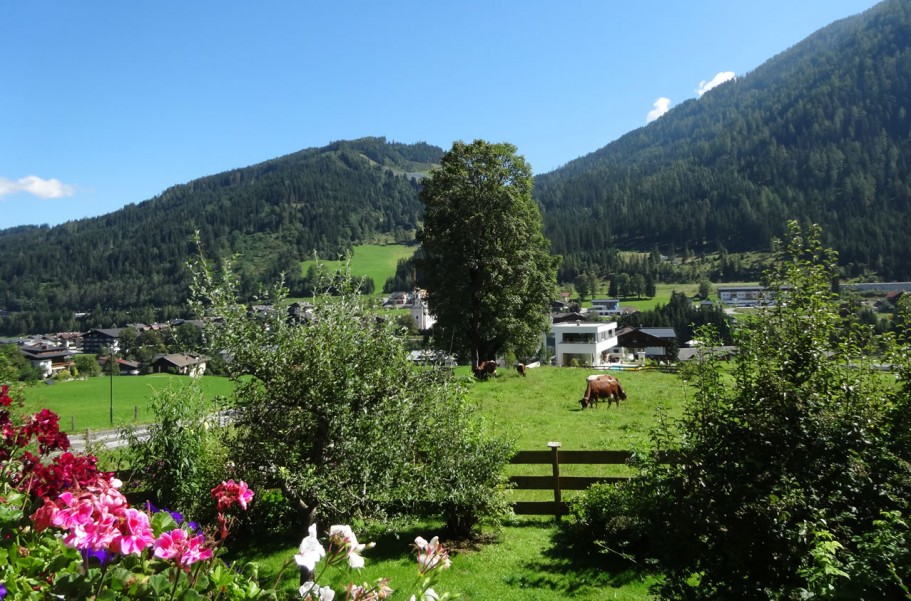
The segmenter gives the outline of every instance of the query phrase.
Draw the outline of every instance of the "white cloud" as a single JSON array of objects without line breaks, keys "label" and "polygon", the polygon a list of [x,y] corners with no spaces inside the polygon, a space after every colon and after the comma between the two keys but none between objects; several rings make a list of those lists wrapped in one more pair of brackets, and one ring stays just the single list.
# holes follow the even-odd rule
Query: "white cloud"
[{"label": "white cloud", "polygon": [[664,97],[659,97],[653,104],[653,109],[649,111],[646,118],[648,123],[651,123],[666,113],[670,109],[671,99]]},{"label": "white cloud", "polygon": [[735,78],[735,73],[730,71],[718,72],[709,82],[701,81],[697,90],[696,91],[700,98],[703,94],[719,85]]},{"label": "white cloud", "polygon": [[0,197],[13,194],[22,193],[30,194],[45,199],[61,198],[74,195],[76,191],[75,187],[71,185],[65,184],[54,178],[46,180],[34,175],[30,175],[18,180],[11,180],[6,178],[0,177]]}]

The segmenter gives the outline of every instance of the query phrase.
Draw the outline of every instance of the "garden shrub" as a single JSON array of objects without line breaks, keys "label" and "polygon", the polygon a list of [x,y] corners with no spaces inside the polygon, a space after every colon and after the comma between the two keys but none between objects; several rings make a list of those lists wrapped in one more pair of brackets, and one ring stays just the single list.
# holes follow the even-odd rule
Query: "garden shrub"
[{"label": "garden shrub", "polygon": [[[99,472],[95,456],[70,453],[67,435],[59,430],[59,416],[45,409],[19,423],[10,413],[9,386],[0,387],[0,557],[0,599],[144,599],[149,601],[178,599],[273,600],[282,598],[328,601],[343,594],[350,600],[385,599],[393,592],[388,579],[359,584],[351,580],[365,563],[361,553],[372,545],[360,544],[350,526],[340,525],[330,527],[328,549],[318,540],[316,526],[311,526],[296,555],[289,557],[270,585],[260,583],[257,564],[231,565],[223,560],[226,542],[240,510],[248,510],[255,495],[244,481],[224,480],[205,495],[215,504],[215,522],[203,527],[177,512],[156,509],[150,504],[132,508],[119,490],[120,482],[111,473]],[[415,538],[418,577],[412,599],[444,599],[432,589],[440,570],[450,567],[449,555],[436,539]],[[288,566],[300,571],[301,586],[292,592],[282,591],[282,577]]]},{"label": "garden shrub", "polygon": [[287,292],[280,284],[262,293],[257,302],[273,306],[273,310],[251,311],[237,299],[238,281],[229,263],[218,273],[203,260],[195,268],[193,307],[201,317],[215,317],[205,334],[213,352],[230,358],[226,365],[235,384],[235,417],[229,446],[234,467],[260,489],[277,489],[299,517],[298,522],[383,519],[391,509],[417,507],[426,500],[454,527],[464,531],[475,527],[480,520],[502,516],[508,511],[503,470],[510,455],[509,446],[485,429],[474,407],[467,400],[467,387],[445,369],[415,367],[408,361],[400,330],[394,320],[379,319],[349,276],[340,271],[314,299],[312,317],[302,321],[289,319],[282,310]]},{"label": "garden shrub", "polygon": [[601,483],[593,485],[570,500],[568,518],[563,526],[565,541],[579,553],[585,554],[598,550],[638,563],[647,560],[648,538],[647,524],[643,519],[643,500],[633,482]]},{"label": "garden shrub", "polygon": [[134,428],[128,425],[121,430],[128,443],[126,464],[132,467],[128,481],[131,489],[143,491],[163,506],[202,519],[211,518],[212,510],[208,501],[208,491],[220,481],[231,476],[226,470],[227,451],[222,441],[223,432],[218,423],[218,414],[222,406],[207,399],[195,379],[189,379],[185,385],[167,387],[154,392],[149,405],[155,420],[147,426],[147,436],[144,440],[136,436]]},{"label": "garden shrub", "polygon": [[[655,560],[663,576],[657,591],[664,599],[908,599],[910,539],[907,524],[911,503],[911,448],[908,431],[911,402],[911,353],[906,341],[896,341],[839,312],[839,303],[832,291],[836,263],[834,253],[821,246],[819,228],[802,229],[791,223],[789,241],[777,248],[775,268],[766,273],[765,282],[775,293],[775,304],[738,328],[735,338],[739,350],[730,384],[719,359],[708,352],[697,358],[689,378],[696,391],[678,423],[663,423],[655,430],[655,453],[644,457],[632,489],[643,498],[634,507],[647,533],[648,555]],[[706,328],[697,335],[710,348],[719,344],[718,334]],[[606,539],[616,522],[604,518],[605,528],[593,536]],[[677,460],[668,464],[657,452],[673,450]],[[625,491],[605,495],[604,502],[622,501]],[[606,508],[589,515],[611,518],[616,512]],[[889,366],[892,374],[883,374],[881,366]]]}]

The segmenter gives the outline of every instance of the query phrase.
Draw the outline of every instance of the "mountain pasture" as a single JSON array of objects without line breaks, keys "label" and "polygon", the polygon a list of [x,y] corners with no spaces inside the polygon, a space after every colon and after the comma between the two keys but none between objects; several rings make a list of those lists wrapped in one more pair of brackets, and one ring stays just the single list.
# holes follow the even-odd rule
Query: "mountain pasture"
[{"label": "mountain pasture", "polygon": [[[383,245],[367,244],[355,246],[349,261],[352,276],[358,277],[365,276],[371,278],[376,286],[374,296],[381,296],[386,279],[395,274],[397,262],[401,259],[410,258],[418,247],[395,244]],[[301,262],[301,274],[306,276],[310,267],[317,264],[324,265],[328,273],[333,273],[337,270],[343,268],[346,262],[344,258],[332,260],[320,258],[316,260],[309,260]]]},{"label": "mountain pasture", "polygon": [[[474,380],[466,366],[456,369],[456,374],[470,384],[470,393],[490,429],[515,439],[516,450],[547,450],[549,441],[560,441],[562,450],[643,449],[650,447],[649,432],[654,426],[659,409],[674,417],[682,413],[685,399],[692,393],[677,375],[657,371],[611,372],[621,381],[629,397],[618,408],[602,404],[596,409],[582,410],[578,402],[584,392],[587,376],[596,372],[583,368],[543,367],[529,369],[524,379],[513,369],[499,368],[497,376],[481,381]],[[596,553],[585,556],[574,554],[560,543],[561,532],[552,517],[523,517],[510,518],[500,529],[486,529],[483,544],[455,548],[451,568],[441,573],[436,591],[456,593],[462,599],[474,601],[497,601],[504,599],[551,601],[570,598],[587,601],[606,599],[641,601],[652,598],[647,590],[655,578],[632,568],[612,554]],[[378,542],[376,547],[364,553],[366,565],[357,580],[370,582],[384,576],[407,587],[415,576],[412,542],[417,535],[427,538],[439,533],[440,524],[428,522],[399,525],[399,529],[374,535],[358,532],[359,540]],[[240,550],[237,560],[257,560],[262,576],[273,579],[296,550],[296,542]],[[561,465],[562,475],[630,475],[630,469],[623,466],[593,466]],[[508,466],[510,475],[550,475],[551,465]],[[514,491],[514,500],[552,500],[552,491]],[[285,590],[297,590],[297,575],[285,573],[282,580]],[[573,493],[565,491],[564,501]]]},{"label": "mountain pasture", "polygon": [[[686,382],[674,374],[657,371],[624,371],[596,372],[590,369],[543,366],[528,370],[525,379],[513,370],[500,369],[499,376],[472,384],[471,396],[477,403],[490,429],[515,441],[516,450],[547,451],[549,442],[560,442],[560,450],[646,450],[651,447],[650,434],[661,412],[671,418],[681,416],[688,392]],[[596,408],[582,409],[579,401],[585,392],[587,375],[609,373],[617,377],[629,397],[618,407],[600,403]],[[561,466],[561,476],[630,476],[633,470],[623,465],[584,465],[569,464]],[[551,475],[551,465],[512,465],[507,468],[510,476]],[[512,501],[553,501],[553,492],[546,490],[512,491]],[[564,491],[563,500],[571,498],[575,492]]]},{"label": "mountain pasture", "polygon": [[[687,385],[678,375],[658,371],[610,372],[621,381],[629,397],[617,408],[601,404],[598,408],[582,410],[578,402],[584,392],[587,376],[596,372],[583,368],[560,368],[545,366],[529,369],[524,379],[513,369],[501,368],[496,376],[484,381],[474,380],[465,366],[456,369],[457,376],[464,379],[489,429],[514,439],[517,450],[546,450],[548,442],[559,441],[563,450],[644,449],[650,447],[649,434],[660,410],[671,416],[681,415],[688,394]],[[464,600],[528,599],[546,601],[568,598],[586,600],[605,599],[646,600],[652,577],[642,575],[608,555],[574,556],[559,544],[560,531],[549,516],[511,518],[499,529],[486,531],[483,545],[456,549],[452,569],[442,573],[437,590],[459,593]],[[26,409],[48,406],[61,414],[61,425],[68,431],[71,417],[75,415],[77,433],[87,428],[107,428],[111,378],[102,376],[85,380],[26,388]],[[366,580],[388,576],[396,583],[408,583],[415,576],[411,543],[418,534],[428,538],[439,532],[439,523],[400,524],[400,530],[372,535],[357,533],[364,540],[377,540],[377,548],[365,554],[368,563],[359,578]],[[148,400],[158,387],[187,385],[189,380],[182,376],[151,375],[113,377],[115,423],[133,421],[133,408],[138,406],[139,422],[149,421]],[[260,574],[267,578],[275,578],[286,560],[293,554],[297,545],[273,541],[265,547],[235,547],[238,559],[251,559],[260,563]],[[563,475],[630,475],[626,466],[589,466],[567,465],[560,467]],[[230,395],[231,385],[228,379],[206,376],[200,380],[207,395]],[[509,466],[510,475],[549,475],[550,465]],[[552,491],[514,491],[514,500],[551,500]],[[297,590],[297,574],[287,571],[282,582],[286,590]],[[571,491],[564,492],[564,500],[572,497]]]},{"label": "mountain pasture", "polygon": [[[687,386],[677,375],[658,371],[597,371],[581,368],[543,366],[527,370],[527,377],[523,378],[514,370],[500,369],[496,377],[473,383],[471,393],[491,429],[514,439],[519,450],[546,450],[549,441],[560,441],[563,449],[581,450],[645,448],[649,446],[649,432],[655,421],[655,412],[661,409],[671,416],[680,416]],[[621,402],[619,408],[602,403],[597,408],[582,410],[579,401],[585,390],[587,376],[596,373],[614,375],[619,379],[629,398]]]}]

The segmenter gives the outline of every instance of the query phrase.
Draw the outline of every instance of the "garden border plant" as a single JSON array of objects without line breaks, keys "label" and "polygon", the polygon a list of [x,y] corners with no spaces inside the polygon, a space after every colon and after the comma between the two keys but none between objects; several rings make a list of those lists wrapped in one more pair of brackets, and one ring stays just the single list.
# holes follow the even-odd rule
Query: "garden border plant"
[{"label": "garden border plant", "polygon": [[[244,481],[225,480],[210,491],[216,505],[217,522],[203,528],[176,512],[157,509],[147,503],[143,509],[131,507],[119,490],[121,482],[111,473],[98,471],[94,456],[70,453],[67,435],[59,430],[57,414],[45,409],[19,423],[11,414],[12,399],[7,385],[0,387],[0,498],[0,598],[186,599],[276,599],[283,595],[276,590],[281,572],[270,589],[258,583],[255,563],[233,568],[222,559],[237,509],[246,510],[254,496]],[[302,584],[294,598],[331,601],[340,590],[351,600],[386,599],[394,592],[385,578],[373,584],[350,582],[351,572],[363,566],[362,546],[349,526],[333,526],[330,530],[330,548],[326,552],[316,538],[316,529],[313,525],[298,554],[287,561],[303,567]],[[429,543],[420,536],[416,541],[419,577],[411,601],[442,599],[432,588],[438,570],[449,566],[448,554],[435,537]],[[325,567],[338,569],[346,558],[349,571],[331,581],[345,585],[315,585],[316,563],[325,556]]]},{"label": "garden border plant", "polygon": [[[588,527],[603,546],[655,564],[663,576],[657,591],[664,599],[809,599],[910,598],[908,576],[911,571],[911,533],[906,522],[911,511],[911,452],[908,429],[911,406],[911,350],[907,336],[878,335],[841,309],[831,287],[835,277],[835,253],[822,246],[820,229],[790,223],[790,239],[776,249],[777,266],[766,274],[766,284],[776,293],[774,306],[737,329],[738,350],[733,385],[724,384],[722,362],[709,351],[698,357],[693,381],[695,392],[680,422],[662,424],[655,432],[655,453],[642,455],[637,478],[612,492],[591,493],[576,509],[580,530]],[[709,349],[718,342],[709,329],[699,335]],[[661,450],[673,450],[678,461],[667,463],[658,457]],[[879,367],[889,365],[895,378],[889,382]]]}]

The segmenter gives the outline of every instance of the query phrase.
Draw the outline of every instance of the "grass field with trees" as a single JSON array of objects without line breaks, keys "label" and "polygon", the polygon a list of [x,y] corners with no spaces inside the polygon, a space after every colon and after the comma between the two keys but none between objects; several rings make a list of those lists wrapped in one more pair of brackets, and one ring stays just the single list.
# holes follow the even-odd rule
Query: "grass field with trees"
[{"label": "grass field with trees", "polygon": [[[470,398],[477,403],[488,427],[513,439],[518,450],[546,450],[549,441],[560,441],[563,450],[624,449],[646,450],[651,444],[649,436],[659,412],[672,417],[681,417],[685,398],[692,394],[691,385],[675,374],[650,371],[616,373],[629,397],[619,408],[602,403],[595,409],[582,410],[579,403],[590,369],[543,366],[529,370],[523,379],[515,370],[500,368],[497,376],[486,381],[471,381]],[[486,530],[480,542],[457,548],[451,569],[441,573],[438,589],[460,594],[461,600],[494,601],[505,599],[552,601],[570,598],[585,601],[608,599],[639,601],[651,598],[648,589],[655,577],[638,571],[609,553],[580,556],[566,545],[560,528],[551,517],[517,517],[507,520],[500,529]],[[407,584],[414,576],[411,544],[417,534],[427,538],[441,529],[439,522],[402,523],[397,530],[358,538],[378,542],[375,548],[365,553],[366,566],[357,579],[369,581],[383,576]],[[297,540],[283,543],[256,545],[241,550],[236,558],[259,562],[261,574],[274,576],[295,551]],[[564,465],[562,475],[629,475],[631,471],[623,466],[589,466]],[[511,500],[552,500],[550,491],[512,491]],[[507,466],[509,475],[549,474],[550,466]],[[456,373],[469,381],[468,368],[459,367]],[[291,591],[295,581],[285,576],[286,589]],[[564,492],[564,499],[571,498],[573,493]]]},{"label": "grass field with trees", "polygon": [[[484,382],[470,380],[467,368],[457,368],[457,374],[471,382],[469,396],[478,406],[488,427],[508,435],[520,450],[546,449],[548,441],[560,441],[565,449],[626,449],[647,447],[656,412],[662,407],[669,415],[680,415],[688,385],[676,375],[653,371],[618,373],[630,398],[618,408],[605,405],[582,411],[579,402],[589,369],[544,367],[529,370],[525,379],[512,369],[500,368],[496,377]],[[460,593],[465,600],[529,599],[543,601],[571,598],[585,600],[608,598],[635,601],[649,598],[647,589],[653,578],[639,575],[627,566],[618,568],[610,557],[575,557],[560,543],[560,531],[551,517],[519,517],[506,521],[501,529],[484,532],[483,544],[460,547],[454,555],[452,569],[442,573],[438,589]],[[64,430],[71,426],[68,414],[76,413],[77,434],[87,427],[94,429],[108,428],[110,378],[99,377],[81,381],[63,382],[50,386],[40,385],[26,389],[27,408],[47,407],[59,412]],[[376,534],[377,547],[365,554],[368,563],[359,578],[369,581],[382,576],[401,583],[414,577],[411,543],[418,534],[428,537],[440,530],[440,523],[401,524],[398,531]],[[188,378],[180,376],[152,375],[114,377],[115,423],[133,421],[133,405],[139,406],[140,422],[153,418],[147,407],[155,390],[190,386]],[[263,576],[274,576],[295,550],[298,541],[243,547],[238,539],[236,558],[260,561]],[[231,395],[232,385],[227,378],[205,376],[198,381],[207,395]],[[513,500],[546,500],[552,496],[548,491],[512,492]],[[566,475],[608,475],[593,466],[566,466]],[[509,474],[537,473],[548,466],[510,466]],[[289,571],[284,578],[287,590],[294,590],[297,575]],[[302,537],[306,527],[298,527]]]}]

